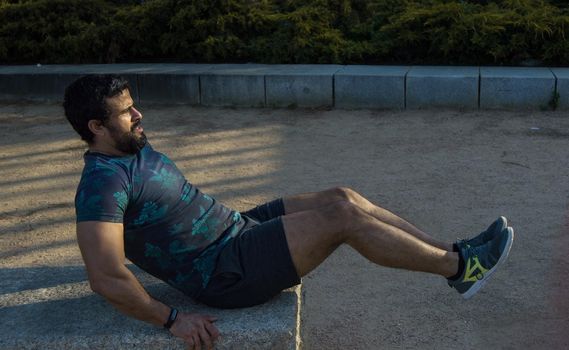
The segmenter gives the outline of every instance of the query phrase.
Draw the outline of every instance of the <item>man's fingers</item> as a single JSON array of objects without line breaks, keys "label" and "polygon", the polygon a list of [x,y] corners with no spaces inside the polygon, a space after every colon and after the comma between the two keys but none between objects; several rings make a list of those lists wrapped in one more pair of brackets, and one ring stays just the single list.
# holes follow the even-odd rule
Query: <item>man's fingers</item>
[{"label": "man's fingers", "polygon": [[193,349],[197,350],[201,350],[201,342],[198,334],[194,334],[193,337],[194,344],[194,348]]},{"label": "man's fingers", "polygon": [[185,339],[185,340],[188,345],[188,350],[193,350],[194,348],[194,342],[192,337],[191,336]]},{"label": "man's fingers", "polygon": [[209,334],[206,330],[205,327],[200,327],[199,330],[199,334],[202,341],[208,350],[211,349],[213,349],[213,344],[211,338]]},{"label": "man's fingers", "polygon": [[217,317],[208,315],[207,314],[206,318],[208,321],[213,322],[217,321],[218,319]]},{"label": "man's fingers", "polygon": [[211,323],[206,322],[205,325],[206,329],[213,339],[214,340],[216,340],[219,336],[220,334],[217,328]]}]

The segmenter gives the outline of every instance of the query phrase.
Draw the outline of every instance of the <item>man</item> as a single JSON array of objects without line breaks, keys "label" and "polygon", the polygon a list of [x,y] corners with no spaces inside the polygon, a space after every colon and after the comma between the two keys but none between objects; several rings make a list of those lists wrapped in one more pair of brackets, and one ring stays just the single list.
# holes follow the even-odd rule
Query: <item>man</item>
[{"label": "man", "polygon": [[215,317],[181,312],[152,298],[124,265],[125,256],[139,267],[199,301],[214,307],[231,308],[251,306],[265,302],[284,289],[295,285],[343,243],[348,244],[369,260],[380,265],[441,275],[466,299],[478,291],[509,253],[515,233],[502,216],[475,238],[449,243],[441,242],[390,212],[373,204],[351,189],[339,188],[281,198],[242,213],[227,208],[189,183],[168,157],[152,149],[143,131],[141,114],[134,106],[127,81],[120,77],[111,75],[81,77],[66,89],[64,104],[66,117],[89,147],[84,156],[85,165],[76,195],[77,237],[92,289],[127,315],[164,327],[196,349],[210,348],[220,333],[214,325]]}]

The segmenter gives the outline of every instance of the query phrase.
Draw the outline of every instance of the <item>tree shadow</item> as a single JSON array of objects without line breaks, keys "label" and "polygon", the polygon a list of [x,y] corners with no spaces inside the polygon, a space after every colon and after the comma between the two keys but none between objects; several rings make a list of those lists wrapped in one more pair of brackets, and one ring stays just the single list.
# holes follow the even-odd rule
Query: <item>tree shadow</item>
[{"label": "tree shadow", "polygon": [[[86,347],[91,348],[158,347],[173,348],[182,347],[182,343],[160,327],[156,327],[121,314],[104,299],[90,291],[83,265],[50,267],[10,268],[0,268],[1,287],[0,302],[1,311],[0,324],[3,334],[0,340],[0,348],[67,348]],[[189,312],[213,315],[218,317],[217,327],[223,332],[225,348],[240,346],[238,341],[244,332],[243,323],[248,324],[245,332],[258,331],[274,337],[282,336],[280,328],[267,323],[264,319],[274,313],[276,317],[291,319],[290,307],[297,297],[294,291],[286,291],[266,304],[241,310],[222,310],[212,309],[197,303],[166,284],[153,278],[131,264],[127,266],[135,274],[150,295],[168,305],[175,305],[178,309]]]}]

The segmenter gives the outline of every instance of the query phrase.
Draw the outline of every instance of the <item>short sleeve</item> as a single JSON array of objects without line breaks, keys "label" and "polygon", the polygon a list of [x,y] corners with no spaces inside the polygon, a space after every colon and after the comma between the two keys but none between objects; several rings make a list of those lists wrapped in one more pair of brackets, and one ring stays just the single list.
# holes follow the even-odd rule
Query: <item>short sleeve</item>
[{"label": "short sleeve", "polygon": [[85,169],[78,187],[75,199],[75,203],[77,222],[86,221],[101,221],[119,223],[123,222],[125,212],[128,205],[130,192],[130,186],[126,174],[118,169],[111,167],[103,167],[102,166]]}]

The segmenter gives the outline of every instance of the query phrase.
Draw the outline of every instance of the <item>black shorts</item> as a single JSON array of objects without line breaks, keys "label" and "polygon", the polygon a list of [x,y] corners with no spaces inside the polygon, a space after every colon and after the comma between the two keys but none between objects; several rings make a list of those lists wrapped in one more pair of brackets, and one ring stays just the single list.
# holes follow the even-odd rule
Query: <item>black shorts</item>
[{"label": "black shorts", "polygon": [[221,308],[235,308],[248,307],[264,303],[285,289],[300,283],[300,279],[293,264],[286,239],[281,216],[285,214],[282,199],[278,199],[242,213],[243,219],[249,221],[248,226],[242,233],[227,243],[220,253],[216,267],[208,284],[200,293],[197,300],[209,306]]}]

